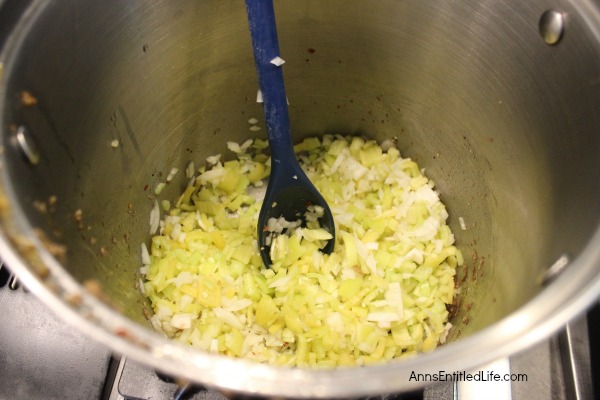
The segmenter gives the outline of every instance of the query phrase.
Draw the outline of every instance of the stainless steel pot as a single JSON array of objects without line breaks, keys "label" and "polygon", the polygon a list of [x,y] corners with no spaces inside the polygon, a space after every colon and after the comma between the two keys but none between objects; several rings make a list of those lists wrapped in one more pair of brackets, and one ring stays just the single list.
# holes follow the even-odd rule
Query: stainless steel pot
[{"label": "stainless steel pot", "polygon": [[[145,301],[136,286],[141,243],[147,240],[152,189],[172,169],[226,150],[225,142],[257,136],[248,130],[250,117],[261,119],[261,108],[255,101],[257,87],[243,1],[190,1],[0,0],[0,68],[2,147],[0,158],[1,255],[28,288],[72,325],[115,350],[166,372],[223,389],[274,396],[343,397],[408,390],[424,383],[409,381],[410,374],[470,369],[520,350],[549,335],[597,299],[600,292],[600,42],[600,12],[593,1],[375,1],[276,1],[293,130],[297,138],[328,132],[362,134],[381,140],[395,137],[402,153],[415,159],[435,181],[451,213],[450,223],[469,263],[457,278],[460,285],[451,343],[429,354],[381,366],[325,371],[276,368],[207,354],[173,344],[153,331],[144,317]],[[174,198],[185,182],[181,173],[161,196]],[[465,220],[467,230],[460,229],[458,217]]]}]

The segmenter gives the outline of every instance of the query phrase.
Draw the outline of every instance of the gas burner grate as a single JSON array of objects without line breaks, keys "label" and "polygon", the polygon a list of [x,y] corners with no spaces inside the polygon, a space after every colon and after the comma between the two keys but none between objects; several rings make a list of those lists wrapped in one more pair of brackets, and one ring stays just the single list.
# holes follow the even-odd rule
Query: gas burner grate
[{"label": "gas burner grate", "polygon": [[4,264],[0,259],[0,288],[7,287],[12,290],[16,290],[21,286],[16,276],[10,272],[10,271]]}]

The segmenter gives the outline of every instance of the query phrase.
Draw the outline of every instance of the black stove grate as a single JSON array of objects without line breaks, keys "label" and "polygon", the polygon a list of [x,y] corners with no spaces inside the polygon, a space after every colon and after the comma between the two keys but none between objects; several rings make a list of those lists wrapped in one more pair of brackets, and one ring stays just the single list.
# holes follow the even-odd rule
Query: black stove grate
[{"label": "black stove grate", "polygon": [[11,273],[0,259],[0,288],[8,287],[9,289],[14,290],[18,289],[20,286],[19,282],[15,275]]}]

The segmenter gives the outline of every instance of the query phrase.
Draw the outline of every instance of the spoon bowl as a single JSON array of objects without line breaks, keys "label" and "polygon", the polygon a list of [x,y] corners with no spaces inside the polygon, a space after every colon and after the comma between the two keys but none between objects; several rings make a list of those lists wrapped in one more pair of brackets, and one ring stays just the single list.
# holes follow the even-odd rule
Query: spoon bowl
[{"label": "spoon bowl", "polygon": [[267,228],[269,219],[282,217],[287,221],[294,221],[301,219],[302,225],[306,225],[306,211],[311,205],[320,206],[323,210],[323,214],[318,220],[321,227],[331,233],[332,237],[321,251],[327,255],[333,251],[335,239],[335,229],[333,217],[328,204],[303,171],[295,157],[282,160],[272,158],[272,168],[266,194],[259,214],[258,225],[258,243],[262,259],[266,267],[271,265],[269,232]]},{"label": "spoon bowl", "polygon": [[264,201],[260,211],[257,229],[259,247],[262,259],[267,267],[271,265],[270,248],[268,237],[270,233],[266,228],[270,218],[284,218],[288,221],[300,220],[306,223],[305,214],[309,205],[317,205],[323,208],[324,214],[319,220],[321,227],[329,232],[332,236],[322,251],[328,254],[333,251],[335,239],[335,228],[331,211],[325,200],[302,170],[293,151],[287,101],[283,76],[282,66],[285,61],[280,57],[274,9],[272,0],[246,0],[246,6],[258,79],[265,117],[268,138],[271,154],[271,172]]}]

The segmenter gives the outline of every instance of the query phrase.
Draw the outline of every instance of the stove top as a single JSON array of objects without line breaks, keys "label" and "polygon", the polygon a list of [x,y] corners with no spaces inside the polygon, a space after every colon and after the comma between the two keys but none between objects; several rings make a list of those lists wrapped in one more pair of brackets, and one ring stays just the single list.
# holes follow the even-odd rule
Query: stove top
[{"label": "stove top", "polygon": [[0,267],[0,357],[1,370],[0,374],[0,399],[25,399],[29,400],[46,399],[100,399],[105,382],[111,355],[107,349],[83,336],[54,315],[32,294],[25,291],[4,267]]},{"label": "stove top", "polygon": [[[5,268],[0,266],[0,339],[2,343],[0,350],[0,399],[47,400],[62,399],[141,400],[185,399],[192,400],[228,400],[222,393],[195,386],[180,386],[174,380],[158,375],[152,370],[129,359],[113,356],[109,350],[85,337],[55,316],[33,295],[25,291]],[[446,382],[431,386],[412,394],[372,396],[369,400],[381,399],[428,400],[513,399],[541,400],[594,399],[593,382],[598,380],[600,349],[600,307],[596,306],[586,315],[569,323],[562,332],[521,353],[482,368],[480,374],[499,373],[520,374],[521,381],[509,382]],[[478,371],[469,371],[475,376]]]}]

